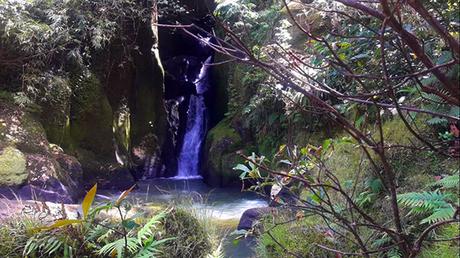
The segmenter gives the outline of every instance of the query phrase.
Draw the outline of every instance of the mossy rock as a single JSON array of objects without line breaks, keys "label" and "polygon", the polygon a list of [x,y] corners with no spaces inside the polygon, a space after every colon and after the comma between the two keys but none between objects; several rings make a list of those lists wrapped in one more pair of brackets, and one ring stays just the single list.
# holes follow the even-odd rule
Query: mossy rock
[{"label": "mossy rock", "polygon": [[15,148],[11,147],[6,147],[1,151],[0,156],[0,186],[18,186],[24,184],[27,180],[28,176],[28,172],[26,170],[26,160],[25,156],[22,152]]},{"label": "mossy rock", "polygon": [[66,127],[68,123],[70,107],[70,101],[72,93],[71,86],[68,78],[63,76],[55,75],[49,75],[46,83],[53,86],[53,90],[48,92],[49,96],[46,100],[39,103],[41,107],[42,111],[40,115],[40,120],[46,132],[47,139],[51,142],[57,144],[62,144],[66,135]]},{"label": "mossy rock", "polygon": [[240,136],[235,129],[231,127],[229,119],[225,119],[219,123],[213,128],[209,131],[207,137],[207,141],[217,141],[221,139],[229,139],[232,143],[233,144],[228,147],[232,148],[233,147],[237,147],[237,145],[241,143],[241,138]]},{"label": "mossy rock", "polygon": [[113,115],[111,107],[107,97],[103,92],[101,83],[93,74],[77,82],[78,86],[73,98],[72,103],[70,125],[70,134],[67,138],[65,146],[68,149],[84,148],[98,154],[98,158],[103,159],[109,159],[113,156],[114,150],[112,138]]},{"label": "mossy rock", "polygon": [[165,238],[173,237],[174,239],[165,243],[163,253],[166,255],[163,257],[190,258],[199,258],[206,257],[212,249],[210,238],[200,221],[188,212],[182,209],[175,209],[168,213],[164,221]]},{"label": "mossy rock", "polygon": [[235,129],[231,127],[229,119],[227,119],[222,121],[215,127],[209,131],[206,139],[205,156],[203,164],[203,169],[205,181],[209,184],[215,186],[225,186],[231,184],[232,182],[239,181],[238,174],[231,169],[239,162],[238,156],[236,152],[238,149],[243,147],[242,139]]},{"label": "mossy rock", "polygon": [[21,123],[20,127],[22,128],[22,136],[17,138],[20,140],[16,144],[18,149],[25,153],[49,153],[49,143],[46,136],[45,130],[41,123],[40,123],[36,117],[28,113],[24,113],[21,118]]}]

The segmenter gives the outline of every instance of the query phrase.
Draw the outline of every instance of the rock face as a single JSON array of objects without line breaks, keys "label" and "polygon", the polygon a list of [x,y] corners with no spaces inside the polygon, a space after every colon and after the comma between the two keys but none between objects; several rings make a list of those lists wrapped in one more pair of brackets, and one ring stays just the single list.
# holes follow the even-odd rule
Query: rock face
[{"label": "rock face", "polygon": [[16,190],[21,198],[29,199],[48,200],[67,203],[75,201],[81,196],[82,192],[80,185],[82,181],[82,171],[80,163],[74,158],[63,153],[60,149],[52,145],[47,141],[44,129],[34,116],[30,113],[25,111],[6,101],[0,101],[0,184],[1,192],[11,196],[11,191],[6,190],[9,188]]},{"label": "rock face", "polygon": [[84,71],[76,70],[64,80],[58,80],[63,84],[67,84],[67,88],[71,90],[67,97],[60,99],[58,108],[45,103],[39,103],[42,108],[40,120],[45,126],[46,136],[52,143],[61,146],[67,154],[74,156],[81,165],[83,172],[83,182],[86,189],[99,182],[99,188],[113,188],[124,190],[132,185],[135,180],[145,176],[145,172],[160,169],[160,149],[166,136],[166,114],[163,97],[163,70],[158,55],[158,51],[156,47],[158,39],[150,27],[150,21],[139,21],[139,26],[133,34],[128,27],[124,32],[136,45],[129,54],[129,59],[125,50],[119,42],[114,42],[92,60],[93,64],[89,69]]}]

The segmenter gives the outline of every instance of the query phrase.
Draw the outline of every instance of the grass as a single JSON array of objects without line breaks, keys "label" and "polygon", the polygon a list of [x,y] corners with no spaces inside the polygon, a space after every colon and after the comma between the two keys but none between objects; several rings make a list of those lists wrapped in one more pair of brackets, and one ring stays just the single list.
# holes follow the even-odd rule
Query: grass
[{"label": "grass", "polygon": [[327,245],[332,243],[332,239],[328,238],[326,230],[321,229],[317,227],[318,222],[315,217],[306,217],[286,223],[282,222],[293,220],[288,216],[284,215],[279,218],[274,218],[270,217],[263,220],[261,225],[262,227],[261,234],[258,239],[258,244],[256,248],[257,257],[262,258],[289,257],[294,257],[293,253],[299,257],[329,257],[330,253],[326,253],[314,244],[318,243]]},{"label": "grass", "polygon": [[27,205],[18,198],[16,199],[18,200],[12,201],[5,199],[0,199],[0,204],[3,208],[2,213],[4,217],[0,216],[0,257],[7,257],[9,258],[22,257],[24,247],[29,239],[32,235],[32,229],[44,225],[40,218],[43,214],[34,213],[27,216],[24,209],[21,211],[15,207],[26,207]]},{"label": "grass", "polygon": [[[430,258],[434,257],[439,258],[447,258],[460,257],[459,241],[458,239],[453,241],[445,241],[435,242],[430,245],[426,246],[425,247],[420,255],[420,258]],[[460,234],[460,224],[452,224],[441,229],[437,238],[440,239],[448,239],[458,237]]]}]

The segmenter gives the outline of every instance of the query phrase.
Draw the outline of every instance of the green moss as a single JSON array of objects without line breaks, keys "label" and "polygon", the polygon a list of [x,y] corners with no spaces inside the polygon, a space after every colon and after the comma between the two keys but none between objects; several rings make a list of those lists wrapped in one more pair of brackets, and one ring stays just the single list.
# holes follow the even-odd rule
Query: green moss
[{"label": "green moss", "polygon": [[28,174],[26,170],[26,158],[22,152],[14,148],[10,147],[6,147],[0,155],[0,186],[16,186],[25,183],[28,177]]},{"label": "green moss", "polygon": [[236,165],[244,162],[244,161],[238,154],[234,153],[228,153],[230,154],[226,154],[222,155],[221,160],[221,177],[222,183],[221,183],[223,186],[230,185],[235,182],[239,182],[240,180],[239,178],[240,172],[233,169]]},{"label": "green moss", "polygon": [[232,146],[228,146],[231,148],[232,147],[236,147],[241,143],[241,139],[240,135],[236,132],[234,128],[231,127],[229,119],[224,119],[208,132],[208,134],[207,139],[211,141],[218,141],[222,139],[229,139],[233,143]]},{"label": "green moss", "polygon": [[277,151],[278,150],[281,143],[280,139],[276,139],[274,135],[268,134],[269,135],[260,136],[257,142],[258,142],[258,149],[260,154],[263,155],[270,157],[274,155]]},{"label": "green moss", "polygon": [[47,79],[46,84],[53,88],[47,92],[47,97],[44,101],[40,103],[42,110],[40,118],[49,141],[56,144],[62,144],[65,136],[65,127],[69,115],[70,101],[72,93],[71,86],[69,80],[66,76],[60,76],[52,74],[46,76]]},{"label": "green moss", "polygon": [[[414,135],[409,131],[403,121],[399,118],[394,118],[384,122],[382,127],[384,139],[386,143],[389,143],[401,145],[411,145],[416,140]],[[422,121],[424,120],[421,118],[417,118],[412,124],[411,122],[411,127],[415,127],[420,131],[426,130],[426,125]],[[373,135],[374,139],[380,139],[379,133],[376,131]]]},{"label": "green moss", "polygon": [[2,90],[0,90],[0,101],[13,103],[14,101],[13,94],[10,92]]},{"label": "green moss", "polygon": [[204,170],[206,174],[205,178],[209,184],[217,186],[224,186],[236,181],[239,181],[238,174],[231,168],[242,161],[236,153],[238,149],[243,147],[242,139],[235,129],[231,127],[229,119],[225,119],[212,129],[208,133],[206,141],[206,149],[207,155],[205,164],[206,168]]},{"label": "green moss", "polygon": [[107,97],[103,92],[101,83],[93,74],[76,82],[77,89],[72,100],[71,117],[69,127],[70,134],[66,138],[64,146],[69,149],[75,149],[79,147],[90,150],[102,157],[113,155],[112,132],[113,121],[112,114],[112,109]]}]

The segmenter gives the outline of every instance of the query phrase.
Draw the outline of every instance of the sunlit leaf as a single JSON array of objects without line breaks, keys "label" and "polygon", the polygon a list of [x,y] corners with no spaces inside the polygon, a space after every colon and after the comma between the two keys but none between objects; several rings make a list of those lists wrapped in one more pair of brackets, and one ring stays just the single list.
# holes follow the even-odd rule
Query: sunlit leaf
[{"label": "sunlit leaf", "polygon": [[82,203],[82,207],[83,217],[86,218],[89,210],[94,200],[97,190],[97,184],[95,184],[88,192],[84,198],[83,202]]},{"label": "sunlit leaf", "polygon": [[71,220],[65,219],[63,220],[59,220],[55,221],[52,225],[48,226],[40,227],[34,229],[34,231],[45,231],[54,229],[58,228],[63,227],[74,224],[82,223],[82,221],[80,220]]},{"label": "sunlit leaf", "polygon": [[118,198],[115,203],[115,206],[119,206],[123,200],[127,197],[130,192],[134,189],[135,185],[132,186],[132,187],[127,190],[126,190],[123,192],[122,193]]}]

